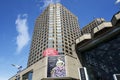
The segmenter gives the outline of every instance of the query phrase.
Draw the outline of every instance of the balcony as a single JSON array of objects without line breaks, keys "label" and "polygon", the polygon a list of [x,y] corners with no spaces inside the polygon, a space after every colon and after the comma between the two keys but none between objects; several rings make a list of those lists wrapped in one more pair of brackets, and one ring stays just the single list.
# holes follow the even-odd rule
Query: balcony
[{"label": "balcony", "polygon": [[117,13],[113,16],[111,21],[114,27],[115,26],[117,25],[120,24],[119,21],[120,23],[120,12]]},{"label": "balcony", "polygon": [[93,29],[93,31],[94,37],[95,37],[104,33],[108,31],[112,26],[111,22],[103,22],[103,23]]},{"label": "balcony", "polygon": [[77,39],[76,40],[76,44],[79,44],[77,43],[82,44],[86,42],[91,39],[91,34],[89,33],[85,33],[87,34],[84,34],[80,37]]}]

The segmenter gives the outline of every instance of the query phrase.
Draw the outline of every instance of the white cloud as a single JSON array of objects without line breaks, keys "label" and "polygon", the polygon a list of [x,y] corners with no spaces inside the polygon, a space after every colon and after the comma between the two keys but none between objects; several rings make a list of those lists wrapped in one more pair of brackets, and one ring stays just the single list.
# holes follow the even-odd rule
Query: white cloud
[{"label": "white cloud", "polygon": [[40,9],[44,9],[45,8],[51,3],[60,3],[62,1],[60,0],[41,0],[41,1],[43,4],[44,5],[40,7]]},{"label": "white cloud", "polygon": [[24,15],[18,15],[18,16],[15,23],[16,25],[16,29],[18,33],[17,37],[16,37],[17,51],[19,54],[20,52],[23,48],[24,46],[28,44],[29,40],[30,40],[28,31],[27,18],[28,17],[27,14],[22,14]]},{"label": "white cloud", "polygon": [[115,4],[116,4],[120,3],[120,0],[116,0]]}]

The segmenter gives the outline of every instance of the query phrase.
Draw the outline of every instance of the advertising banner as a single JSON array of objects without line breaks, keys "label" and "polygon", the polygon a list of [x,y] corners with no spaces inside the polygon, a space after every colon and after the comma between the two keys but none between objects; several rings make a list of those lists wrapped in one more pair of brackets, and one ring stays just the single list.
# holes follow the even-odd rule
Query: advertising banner
[{"label": "advertising banner", "polygon": [[58,55],[58,51],[57,51],[53,48],[48,48],[43,52],[43,56],[53,56]]},{"label": "advertising banner", "polygon": [[48,59],[48,66],[47,73],[47,77],[65,77],[66,76],[65,63],[65,57],[63,56],[49,56]]}]

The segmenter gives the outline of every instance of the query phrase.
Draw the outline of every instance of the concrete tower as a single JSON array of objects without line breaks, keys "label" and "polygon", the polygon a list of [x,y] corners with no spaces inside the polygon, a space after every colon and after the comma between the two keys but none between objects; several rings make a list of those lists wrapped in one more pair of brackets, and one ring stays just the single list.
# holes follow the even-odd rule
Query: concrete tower
[{"label": "concrete tower", "polygon": [[28,63],[28,67],[29,66],[33,64],[43,58],[43,55],[42,54],[45,49],[49,48],[53,48],[57,50],[60,56],[61,55],[66,55],[73,56],[75,57],[73,53],[72,54],[72,50],[71,46],[75,41],[75,39],[79,37],[80,33],[80,31],[78,21],[76,16],[74,15],[68,10],[63,6],[62,5],[57,3],[58,4],[50,4],[44,11],[37,19],[35,25],[32,41],[30,52]]},{"label": "concrete tower", "polygon": [[[81,35],[80,31],[77,17],[74,15],[68,10],[63,6],[61,4],[57,3],[58,4],[50,4],[36,20],[32,40],[29,57],[28,61],[27,68],[21,72],[17,74],[17,79],[20,78],[22,79],[20,80],[27,80],[25,79],[32,80],[46,80],[50,79],[51,80],[56,79],[56,78],[61,80],[62,79],[67,80],[76,79],[74,80],[79,79],[79,75],[78,68],[82,66],[81,65],[78,58],[76,53],[74,47],[72,47],[73,43],[75,43],[76,38],[77,38]],[[54,51],[57,51],[57,55],[53,56],[44,56],[43,53],[48,49],[50,49],[51,50],[46,52],[54,53]],[[59,71],[58,69],[59,67]],[[11,78],[10,80],[12,80]]]}]

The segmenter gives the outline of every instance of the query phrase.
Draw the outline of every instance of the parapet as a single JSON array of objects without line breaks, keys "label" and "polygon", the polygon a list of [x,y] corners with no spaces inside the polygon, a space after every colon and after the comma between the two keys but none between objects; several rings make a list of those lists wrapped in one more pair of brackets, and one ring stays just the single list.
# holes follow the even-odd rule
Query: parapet
[{"label": "parapet", "polygon": [[113,26],[119,25],[120,23],[119,24],[120,20],[120,11],[118,12],[114,15],[113,16],[111,20]]},{"label": "parapet", "polygon": [[76,44],[81,43],[83,43],[91,39],[91,33],[86,33],[84,34],[77,39],[76,40]]},{"label": "parapet", "polygon": [[105,22],[105,21],[96,26],[97,27],[91,28],[91,32],[85,33],[83,33],[80,37],[76,39],[76,48],[77,48],[81,51],[82,51],[86,49],[90,48],[100,43],[105,40],[109,39],[111,37],[116,35],[114,34],[116,34],[120,33],[120,12],[116,13],[118,14],[113,15],[112,20],[111,18],[111,22]]},{"label": "parapet", "polygon": [[93,33],[91,34],[94,34],[94,37],[99,36],[101,34],[106,33],[104,32],[108,31],[108,28],[109,30],[112,26],[113,27],[111,23],[112,22],[104,22],[102,23],[98,26],[93,29]]}]

